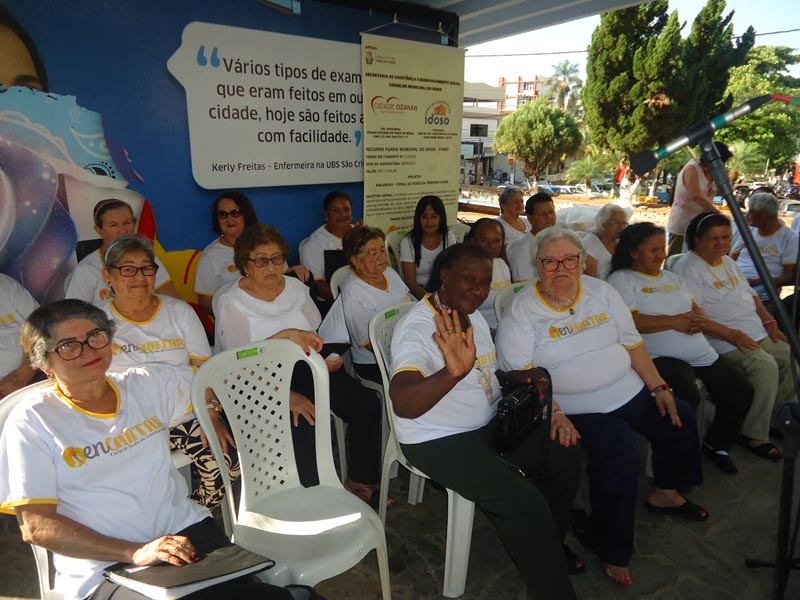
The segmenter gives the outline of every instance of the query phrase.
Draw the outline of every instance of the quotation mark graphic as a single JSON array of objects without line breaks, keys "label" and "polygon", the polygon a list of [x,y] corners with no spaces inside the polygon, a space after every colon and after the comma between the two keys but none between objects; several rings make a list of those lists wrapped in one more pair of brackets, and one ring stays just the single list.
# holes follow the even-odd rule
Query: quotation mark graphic
[{"label": "quotation mark graphic", "polygon": [[354,136],[356,141],[355,145],[358,147],[360,143],[362,138],[362,134],[361,130],[357,130],[354,132]]},{"label": "quotation mark graphic", "polygon": [[[205,55],[205,45],[200,45],[197,55],[197,64],[202,67],[206,66],[209,62]],[[218,47],[214,47],[212,51],[210,59],[210,63],[212,67],[216,68],[220,66],[220,60],[218,56]]]}]

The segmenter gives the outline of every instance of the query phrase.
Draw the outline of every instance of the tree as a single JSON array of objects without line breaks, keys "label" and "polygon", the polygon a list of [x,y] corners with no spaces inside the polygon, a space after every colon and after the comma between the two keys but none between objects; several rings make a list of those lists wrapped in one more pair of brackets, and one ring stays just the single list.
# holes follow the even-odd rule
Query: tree
[{"label": "tree", "polygon": [[551,88],[551,97],[556,105],[566,111],[572,112],[575,107],[576,100],[579,99],[583,83],[578,76],[580,69],[578,65],[569,61],[565,61],[552,66],[553,71],[553,75],[545,80],[545,84]]},{"label": "tree", "polygon": [[591,188],[591,180],[602,176],[609,171],[609,162],[606,157],[593,155],[588,155],[583,158],[573,162],[568,169],[566,174],[568,183],[584,183],[587,187],[587,189]]},{"label": "tree", "polygon": [[543,171],[550,165],[563,160],[580,146],[581,138],[579,128],[574,118],[562,109],[552,106],[548,100],[540,97],[520,107],[512,113],[503,118],[495,133],[494,144],[497,151],[511,155],[521,162],[525,177],[534,176],[537,180]]},{"label": "tree", "polygon": [[736,173],[746,178],[755,178],[764,174],[766,164],[766,160],[757,145],[740,140],[735,140],[729,144],[729,148],[732,152],[732,156],[726,164],[726,168],[732,173]]},{"label": "tree", "polygon": [[[781,172],[786,168],[798,151],[797,140],[800,129],[800,112],[796,108],[777,102],[771,103],[737,120],[717,134],[718,139],[730,144],[736,140],[744,140],[757,147],[764,158],[762,170],[767,160]],[[733,105],[738,105],[753,97],[774,93],[796,96],[800,95],[800,79],[790,76],[787,67],[800,63],[800,56],[794,49],[781,46],[757,46],[748,53],[746,64],[732,69],[727,90],[733,97]]]},{"label": "tree", "polygon": [[724,0],[709,0],[696,19],[688,40],[682,40],[680,36],[681,25],[676,10],[668,17],[666,0],[658,1],[604,14],[592,38],[587,61],[587,82],[582,96],[587,122],[596,141],[617,151],[628,154],[663,143],[674,137],[698,119],[714,114],[724,103],[729,68],[742,62],[754,39],[752,27],[735,45],[731,40],[732,30],[730,24],[732,13],[723,18]]}]

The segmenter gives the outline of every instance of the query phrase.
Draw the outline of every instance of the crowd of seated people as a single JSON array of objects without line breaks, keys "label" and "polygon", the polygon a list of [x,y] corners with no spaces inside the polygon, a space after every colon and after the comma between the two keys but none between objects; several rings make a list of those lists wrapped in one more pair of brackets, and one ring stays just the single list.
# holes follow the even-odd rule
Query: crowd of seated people
[{"label": "crowd of seated people", "polygon": [[[768,438],[774,404],[794,398],[788,344],[745,273],[746,253],[731,259],[731,220],[717,212],[699,214],[686,229],[687,252],[673,272],[662,270],[667,248],[664,230],[649,223],[627,224],[628,213],[613,204],[599,210],[594,231],[584,238],[555,225],[555,205],[548,194],[533,194],[525,206],[529,227],[520,226],[521,193],[509,187],[501,219],[479,219],[460,244],[449,230],[442,201],[431,195],[417,203],[412,231],[402,239],[398,272],[389,265],[384,231],[352,223],[351,200],[342,192],[330,192],[322,203],[326,222],[300,244],[300,266],[287,268],[291,250],[278,230],[258,222],[250,200],[238,191],[223,192],[212,204],[212,224],[219,237],[202,251],[196,285],[202,310],[215,315],[215,353],[271,337],[287,337],[322,352],[329,370],[332,412],[348,422],[347,489],[375,507],[379,496],[381,407],[378,397],[357,380],[382,381],[367,331],[372,316],[399,302],[418,302],[397,325],[391,347],[390,391],[395,435],[409,461],[439,483],[474,501],[493,523],[531,596],[575,598],[568,575],[584,571],[584,562],[562,542],[568,527],[602,559],[604,573],[618,584],[631,585],[639,464],[637,433],[652,444],[653,482],[643,501],[650,513],[703,522],[710,512],[687,498],[684,491],[703,482],[702,455],[727,474],[738,472],[729,451],[736,442],[763,459],[778,460],[782,453]],[[97,402],[98,414],[108,411],[108,393],[98,382],[99,397],[70,397],[70,354],[103,356],[96,370],[129,395],[127,367],[142,365],[155,382],[164,371],[177,373],[168,404],[159,394],[146,402],[163,402],[171,447],[192,454],[199,476],[189,497],[210,510],[220,503],[221,476],[196,420],[174,411],[188,403],[188,392],[178,384],[212,354],[196,315],[184,302],[161,293],[175,291],[149,243],[134,235],[133,213],[127,205],[112,199],[97,206],[94,221],[103,246],[81,262],[68,288],[74,296],[98,305],[102,318],[77,303],[51,315],[44,359],[14,339],[37,304],[10,278],[0,276],[0,289],[10,307],[0,326],[5,374],[0,379],[0,397],[29,383],[41,367],[59,383],[55,397],[84,409],[82,402]],[[550,371],[554,401],[552,422],[536,430],[512,456],[527,472],[547,472],[545,479],[524,478],[497,459],[493,443],[498,399],[518,384],[530,384],[540,392],[546,384],[538,368]],[[293,438],[301,482],[308,487],[318,482],[313,448],[314,392],[302,365],[291,378]],[[330,276],[342,264],[351,270],[339,290],[355,373],[314,334],[323,319],[318,305],[333,301]],[[24,531],[34,531],[41,519],[61,520],[29,499],[59,497],[60,490],[4,488],[0,481],[0,507],[15,506]],[[138,559],[142,549],[105,541],[105,527],[77,511],[68,515],[83,524],[80,540],[100,540],[104,548],[88,557],[97,560]],[[207,408],[226,453],[228,474],[238,475],[237,453],[218,404],[210,399]],[[710,428],[699,432],[693,412],[700,402],[699,379],[717,408]],[[498,321],[493,297],[512,281],[531,280]],[[767,198],[751,207],[753,231],[768,239],[772,200]],[[574,507],[582,450],[589,484],[589,512]],[[179,340],[168,353],[149,353],[149,340]],[[201,509],[181,515],[180,529],[204,521]],[[153,528],[150,552],[165,552],[161,529]],[[192,548],[194,532],[176,542],[181,557]],[[0,459],[21,451],[0,443]],[[53,541],[25,533],[30,540],[47,545]],[[776,282],[795,264],[786,260]],[[79,551],[68,544],[65,555]]]}]

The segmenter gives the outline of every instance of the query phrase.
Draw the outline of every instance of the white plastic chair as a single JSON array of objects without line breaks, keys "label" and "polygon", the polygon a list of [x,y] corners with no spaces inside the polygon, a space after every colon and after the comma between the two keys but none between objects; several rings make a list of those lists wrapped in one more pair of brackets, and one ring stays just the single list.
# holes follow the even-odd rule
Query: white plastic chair
[{"label": "white plastic chair", "polygon": [[494,303],[495,312],[498,322],[499,323],[503,315],[508,308],[511,302],[516,295],[524,290],[532,288],[533,282],[520,282],[502,288],[496,293]]},{"label": "white plastic chair", "polygon": [[400,264],[400,241],[408,232],[408,230],[402,229],[397,229],[386,234],[385,242],[389,259],[389,263],[396,271],[402,275],[402,272]]},{"label": "white plastic chair", "polygon": [[470,230],[470,225],[463,223],[459,221],[456,221],[449,226],[449,230],[453,233],[457,243],[463,242],[466,235]]},{"label": "white plastic chair", "polygon": [[[233,516],[231,531],[233,541],[246,548],[274,559],[277,565],[261,576],[276,585],[299,584],[312,585],[348,570],[356,564],[372,549],[376,548],[383,599],[390,600],[391,594],[385,536],[380,518],[367,504],[343,488],[336,474],[331,449],[328,371],[323,360],[315,351],[308,357],[298,345],[288,340],[269,340],[219,353],[201,366],[192,383],[192,400],[197,405],[205,404],[205,389],[211,387],[222,405],[231,426],[241,464],[241,490],[238,513],[234,509],[233,490],[226,471],[221,471],[226,492],[222,507]],[[290,384],[295,363],[303,361],[311,368],[315,393],[315,412],[317,423],[326,425],[315,427],[315,446],[319,485],[305,488],[300,484],[293,447],[289,403]],[[221,448],[207,414],[198,410],[198,417],[215,455],[222,461]]]},{"label": "white plastic chair", "polygon": [[[379,511],[381,521],[385,522],[390,469],[394,463],[399,463],[410,472],[409,495],[409,503],[413,505],[422,500],[424,488],[424,480],[429,477],[410,463],[403,454],[392,427],[392,404],[389,396],[390,370],[390,346],[394,328],[401,317],[414,307],[416,303],[404,302],[388,308],[378,313],[371,319],[369,328],[370,340],[382,375],[385,407],[389,423],[389,435],[384,456],[380,488]],[[456,599],[464,593],[469,560],[475,504],[448,488],[448,515],[443,596]]]},{"label": "white plastic chair", "polygon": [[350,274],[351,270],[348,264],[337,269],[331,276],[330,285],[331,290],[334,300],[339,295],[340,289],[344,282]]},{"label": "white plastic chair", "polygon": [[677,264],[684,256],[683,252],[678,254],[675,254],[670,256],[665,259],[664,265],[664,269],[668,271],[674,271]]}]

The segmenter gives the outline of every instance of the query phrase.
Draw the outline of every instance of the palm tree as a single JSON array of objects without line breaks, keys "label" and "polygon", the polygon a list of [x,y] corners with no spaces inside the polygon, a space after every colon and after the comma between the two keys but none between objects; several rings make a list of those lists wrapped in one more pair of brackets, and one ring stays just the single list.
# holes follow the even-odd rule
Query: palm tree
[{"label": "palm tree", "polygon": [[730,143],[729,148],[733,155],[725,165],[731,173],[737,173],[742,177],[756,179],[762,176],[766,167],[766,160],[757,145],[741,140],[736,140]]},{"label": "palm tree", "polygon": [[580,70],[578,65],[565,60],[564,62],[552,66],[553,71],[553,75],[546,80],[546,83],[552,87],[552,96],[556,105],[566,111],[569,111],[570,105],[575,103],[579,98],[581,89],[583,84],[581,80],[578,76]]},{"label": "palm tree", "polygon": [[572,163],[567,171],[567,179],[568,183],[583,182],[586,186],[587,190],[591,190],[591,179],[603,176],[607,169],[608,165],[607,157],[602,156],[588,155],[583,158]]}]

